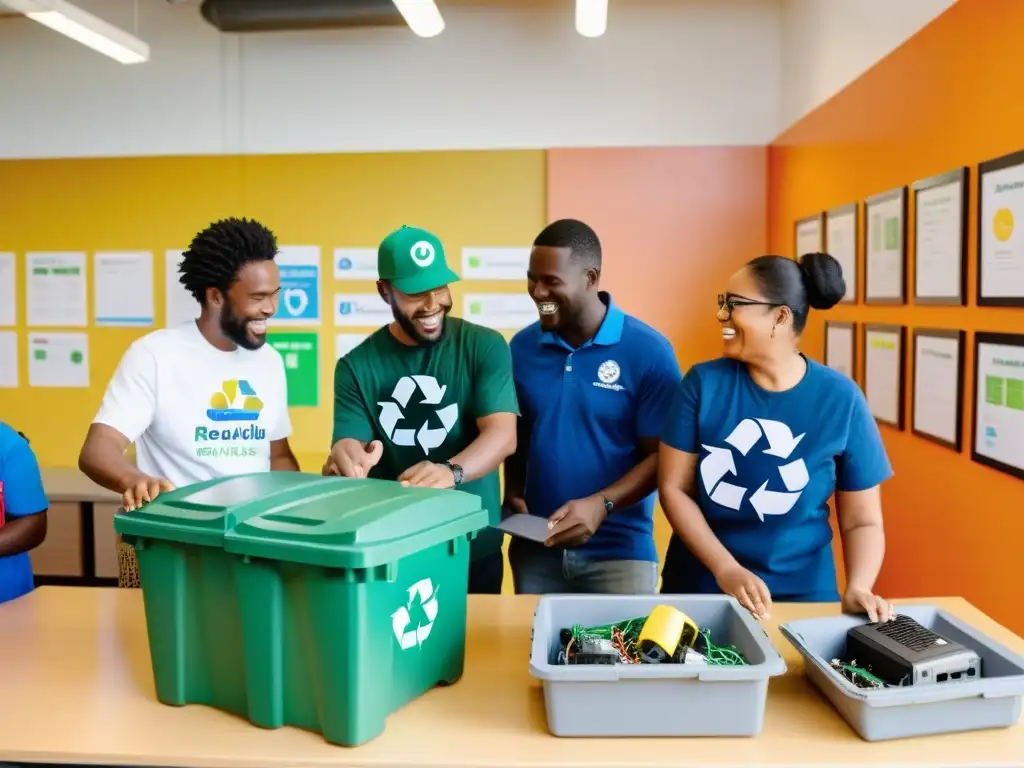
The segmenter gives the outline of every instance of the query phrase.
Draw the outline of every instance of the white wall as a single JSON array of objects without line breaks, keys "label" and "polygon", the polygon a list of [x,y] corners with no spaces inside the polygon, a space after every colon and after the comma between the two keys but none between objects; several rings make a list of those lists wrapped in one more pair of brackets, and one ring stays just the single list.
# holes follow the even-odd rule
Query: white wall
[{"label": "white wall", "polygon": [[[521,3],[440,4],[447,21],[446,31],[436,39],[417,39],[406,28],[224,36],[199,16],[197,0],[174,6],[163,0],[139,0],[141,37],[151,45],[151,62],[126,68],[22,17],[0,21],[0,157],[105,156],[159,154],[254,153],[632,145],[763,145],[778,132],[780,98],[780,14],[778,0],[612,0],[606,36],[587,40],[574,33],[572,0]],[[74,0],[78,5],[126,29],[133,29],[132,0]]]},{"label": "white wall", "polygon": [[957,1],[955,0],[782,0],[781,43],[782,82],[779,133],[843,89]]}]

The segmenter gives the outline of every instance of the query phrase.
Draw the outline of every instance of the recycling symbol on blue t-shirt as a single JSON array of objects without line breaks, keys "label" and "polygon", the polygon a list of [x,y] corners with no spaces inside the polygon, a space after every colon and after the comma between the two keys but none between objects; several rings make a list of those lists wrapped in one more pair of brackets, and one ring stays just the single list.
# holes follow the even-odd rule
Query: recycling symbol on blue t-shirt
[{"label": "recycling symbol on blue t-shirt", "polygon": [[[739,509],[749,489],[723,479],[728,475],[737,476],[737,472],[733,450],[745,456],[764,439],[768,443],[762,454],[787,461],[806,433],[794,437],[787,424],[775,420],[745,418],[736,426],[725,440],[731,447],[701,445],[707,452],[700,462],[699,469],[702,482],[710,499],[721,506],[735,510]],[[791,511],[809,482],[808,470],[802,458],[778,465],[778,471],[787,491],[769,491],[767,478],[747,499],[763,523],[766,516],[784,515]]]}]

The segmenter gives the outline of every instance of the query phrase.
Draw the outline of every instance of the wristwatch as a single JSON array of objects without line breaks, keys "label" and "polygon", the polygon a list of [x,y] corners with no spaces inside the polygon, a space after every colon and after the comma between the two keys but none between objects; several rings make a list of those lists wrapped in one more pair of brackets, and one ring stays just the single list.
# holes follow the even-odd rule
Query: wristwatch
[{"label": "wristwatch", "polygon": [[464,472],[462,467],[449,461],[444,461],[444,465],[452,471],[454,483],[454,488],[458,488],[462,484],[463,480]]},{"label": "wristwatch", "polygon": [[606,514],[611,514],[614,506],[612,501],[605,497],[603,497],[603,501],[604,507]]}]

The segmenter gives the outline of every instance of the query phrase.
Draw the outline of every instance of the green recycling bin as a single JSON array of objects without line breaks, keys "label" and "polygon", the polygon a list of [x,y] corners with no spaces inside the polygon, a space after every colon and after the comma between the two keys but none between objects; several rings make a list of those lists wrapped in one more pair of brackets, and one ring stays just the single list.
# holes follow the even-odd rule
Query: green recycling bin
[{"label": "green recycling bin", "polygon": [[245,716],[256,725],[271,728],[291,725],[321,733],[330,743],[354,747],[382,734],[389,714],[439,684],[451,684],[461,677],[464,662],[470,540],[489,523],[478,496],[460,491],[406,488],[395,482],[272,472],[209,481],[164,494],[137,512],[118,515],[114,527],[137,547],[158,699],[171,704],[202,703]]}]

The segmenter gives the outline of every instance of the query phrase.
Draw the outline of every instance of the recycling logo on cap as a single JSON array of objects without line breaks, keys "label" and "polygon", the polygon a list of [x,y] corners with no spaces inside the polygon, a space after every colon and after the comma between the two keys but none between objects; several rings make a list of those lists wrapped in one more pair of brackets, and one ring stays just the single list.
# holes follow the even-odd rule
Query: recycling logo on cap
[{"label": "recycling logo on cap", "polygon": [[[417,646],[422,646],[429,636],[438,613],[437,591],[430,578],[424,578],[408,588],[408,601],[391,614],[393,632],[402,650],[408,650]],[[423,616],[424,621],[417,620],[414,624],[411,612],[417,599]]]},{"label": "recycling logo on cap", "polygon": [[[396,384],[389,400],[378,402],[380,408],[379,419],[382,429],[393,444],[397,446],[412,447],[418,445],[426,455],[443,444],[447,436],[458,420],[459,410],[457,402],[441,407],[446,389],[433,376],[425,375],[402,376]],[[422,395],[421,405],[431,406],[440,426],[432,426],[429,416],[417,427],[398,426],[405,421],[405,413],[413,395],[418,389]]]},{"label": "recycling logo on cap", "polygon": [[787,461],[806,433],[794,437],[787,424],[775,420],[745,418],[736,426],[725,440],[731,447],[701,445],[708,452],[700,461],[699,469],[702,483],[711,500],[724,507],[738,511],[749,489],[723,479],[728,475],[737,476],[733,449],[745,456],[763,440],[768,444],[761,453],[783,460],[777,469],[787,491],[769,491],[767,478],[749,496],[748,501],[762,522],[768,516],[786,515],[800,498],[809,481],[808,469],[802,458]]}]

